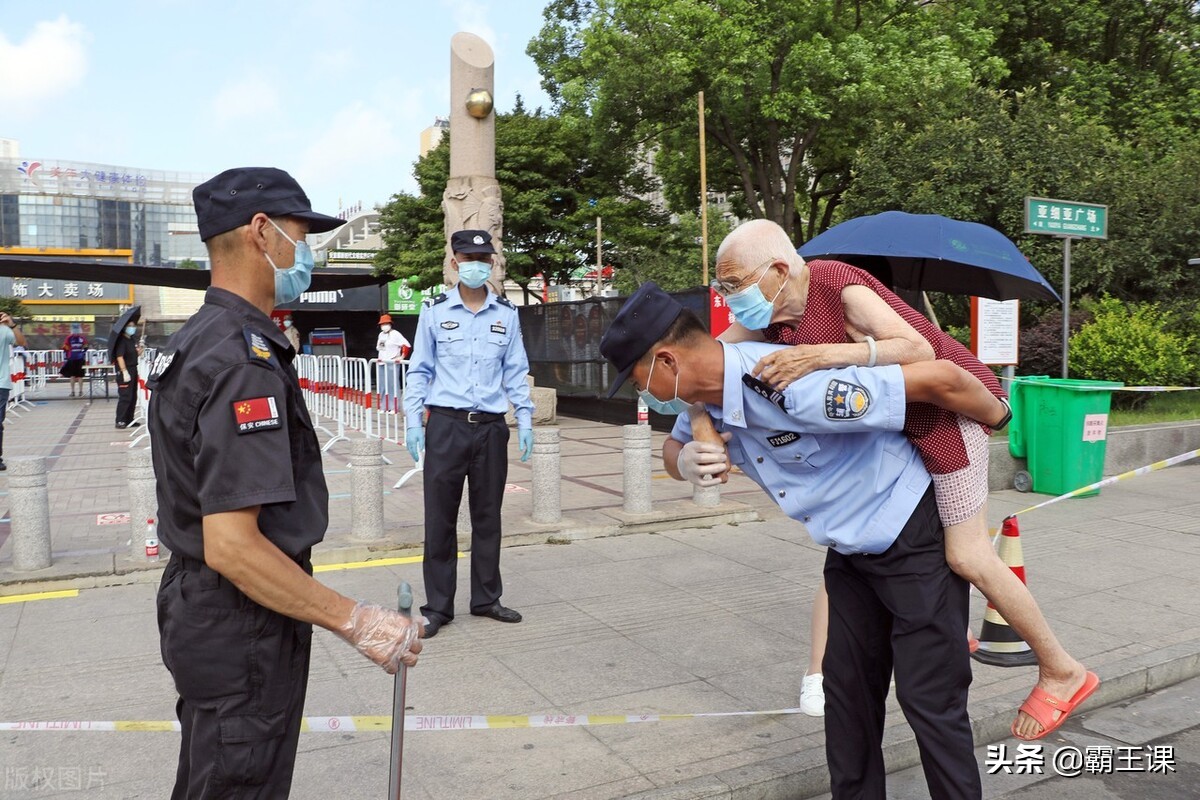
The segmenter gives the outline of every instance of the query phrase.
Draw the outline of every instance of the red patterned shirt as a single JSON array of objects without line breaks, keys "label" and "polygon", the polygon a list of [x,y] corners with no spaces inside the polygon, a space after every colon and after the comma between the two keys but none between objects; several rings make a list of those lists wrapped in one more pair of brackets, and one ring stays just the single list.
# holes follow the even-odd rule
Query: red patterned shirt
[{"label": "red patterned shirt", "polygon": [[[769,326],[764,333],[768,342],[792,345],[808,345],[850,342],[841,291],[848,285],[863,285],[878,294],[910,325],[933,346],[935,358],[950,360],[975,375],[996,397],[1006,397],[994,373],[963,345],[938,328],[927,318],[911,307],[869,273],[845,263],[831,260],[807,261],[810,274],[807,303],[799,327],[777,323]],[[946,474],[964,469],[969,462],[956,414],[929,403],[908,403],[904,432],[917,447],[930,474]]]}]

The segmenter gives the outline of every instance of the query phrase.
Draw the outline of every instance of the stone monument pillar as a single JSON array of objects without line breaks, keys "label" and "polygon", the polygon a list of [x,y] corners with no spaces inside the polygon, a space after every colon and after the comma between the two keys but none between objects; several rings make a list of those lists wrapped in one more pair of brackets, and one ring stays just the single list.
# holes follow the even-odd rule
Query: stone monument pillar
[{"label": "stone monument pillar", "polygon": [[443,272],[445,284],[451,285],[457,282],[456,271],[451,267],[452,257],[448,242],[451,233],[464,229],[482,229],[491,233],[496,250],[489,285],[493,292],[501,293],[506,272],[502,246],[503,212],[500,187],[495,176],[495,116],[493,108],[494,78],[494,56],[491,48],[481,37],[460,31],[451,38],[450,101],[450,172],[442,203],[447,244]]}]

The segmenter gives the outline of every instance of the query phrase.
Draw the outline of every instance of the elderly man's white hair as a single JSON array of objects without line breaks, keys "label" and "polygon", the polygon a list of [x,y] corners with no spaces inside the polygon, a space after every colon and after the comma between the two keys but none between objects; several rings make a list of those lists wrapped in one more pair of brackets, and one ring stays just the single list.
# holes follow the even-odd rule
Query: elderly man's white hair
[{"label": "elderly man's white hair", "polygon": [[775,259],[786,261],[793,275],[806,263],[798,254],[786,231],[772,220],[757,219],[744,223],[733,230],[722,242],[717,251],[717,270],[722,271],[738,266],[745,270],[754,270]]}]

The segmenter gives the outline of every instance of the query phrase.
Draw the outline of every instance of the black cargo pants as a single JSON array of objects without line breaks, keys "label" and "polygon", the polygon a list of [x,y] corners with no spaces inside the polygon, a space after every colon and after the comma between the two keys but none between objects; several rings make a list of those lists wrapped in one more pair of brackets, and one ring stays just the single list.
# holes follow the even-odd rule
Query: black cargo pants
[{"label": "black cargo pants", "polygon": [[[162,658],[172,675],[179,697],[175,708],[183,731],[173,800],[228,798],[266,800],[289,796],[308,679],[312,626],[277,614],[251,601],[227,580],[201,563],[176,554],[172,556],[160,585],[157,602]],[[312,573],[306,557],[302,566]]]}]

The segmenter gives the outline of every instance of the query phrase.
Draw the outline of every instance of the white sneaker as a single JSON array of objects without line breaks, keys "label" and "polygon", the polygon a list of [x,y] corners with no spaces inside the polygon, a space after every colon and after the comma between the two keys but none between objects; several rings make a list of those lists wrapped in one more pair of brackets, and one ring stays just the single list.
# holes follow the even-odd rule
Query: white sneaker
[{"label": "white sneaker", "polygon": [[809,716],[818,717],[824,716],[824,710],[825,698],[823,688],[823,677],[820,673],[804,676],[801,684],[800,701],[800,709],[802,713]]}]

